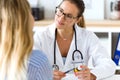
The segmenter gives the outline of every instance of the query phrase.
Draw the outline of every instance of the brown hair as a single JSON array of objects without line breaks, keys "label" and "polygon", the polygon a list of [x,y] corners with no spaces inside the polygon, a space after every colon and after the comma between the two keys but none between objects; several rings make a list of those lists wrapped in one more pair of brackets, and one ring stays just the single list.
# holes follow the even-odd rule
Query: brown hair
[{"label": "brown hair", "polygon": [[79,26],[83,28],[85,28],[86,27],[85,22],[84,16],[82,15],[79,19],[77,23],[78,25]]}]

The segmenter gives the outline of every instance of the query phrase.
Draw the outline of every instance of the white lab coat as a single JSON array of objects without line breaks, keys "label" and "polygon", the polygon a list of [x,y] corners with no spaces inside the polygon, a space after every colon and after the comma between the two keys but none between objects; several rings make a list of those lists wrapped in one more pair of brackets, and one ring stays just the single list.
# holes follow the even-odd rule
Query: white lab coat
[{"label": "white lab coat", "polygon": [[[88,31],[85,29],[78,27],[80,26],[75,25],[76,32],[77,38],[77,48],[82,52],[83,56],[84,64],[91,68],[92,67],[91,73],[92,73],[97,76],[97,79],[100,79],[108,77],[114,74],[115,70],[115,65],[113,61],[109,58],[106,50],[101,44],[97,36],[92,32]],[[42,50],[44,52],[45,52],[52,66],[54,63],[54,47],[55,31],[55,24],[53,24],[48,26],[43,29],[37,30],[34,35],[34,47],[32,48]],[[64,65],[63,60],[59,49],[57,43],[56,46],[56,62],[59,67],[60,71],[62,71],[64,72],[72,68],[73,68],[73,64],[71,64],[72,58],[72,54],[75,49],[75,39],[73,35],[73,39],[70,46],[70,49],[69,49],[65,64]]]}]

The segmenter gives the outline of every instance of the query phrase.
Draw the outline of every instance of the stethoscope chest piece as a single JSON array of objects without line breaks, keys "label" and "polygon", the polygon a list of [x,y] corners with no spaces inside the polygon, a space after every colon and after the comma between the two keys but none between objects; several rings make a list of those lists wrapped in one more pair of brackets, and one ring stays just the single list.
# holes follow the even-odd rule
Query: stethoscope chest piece
[{"label": "stethoscope chest piece", "polygon": [[59,66],[57,64],[53,64],[52,66],[53,70],[59,70]]},{"label": "stethoscope chest piece", "polygon": [[75,65],[76,64],[81,65],[79,64],[83,65],[84,61],[83,60],[83,56],[81,52],[82,51],[80,51],[76,49],[76,50],[73,51],[72,58],[72,64]]}]

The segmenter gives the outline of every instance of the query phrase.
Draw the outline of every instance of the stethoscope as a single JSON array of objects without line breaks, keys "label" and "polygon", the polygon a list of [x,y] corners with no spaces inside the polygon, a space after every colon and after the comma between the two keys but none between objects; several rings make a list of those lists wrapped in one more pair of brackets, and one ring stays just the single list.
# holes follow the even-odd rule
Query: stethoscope
[{"label": "stethoscope", "polygon": [[[83,56],[80,50],[77,49],[77,42],[76,38],[77,40],[75,27],[73,27],[75,34],[75,50],[73,52],[72,57],[73,63],[78,63],[76,62],[75,61],[75,53],[78,53],[79,54],[82,61],[83,63]],[[59,67],[56,63],[56,42],[57,32],[57,28],[55,29],[55,33],[54,46],[54,63],[52,67],[53,67],[53,70],[59,70]]]}]

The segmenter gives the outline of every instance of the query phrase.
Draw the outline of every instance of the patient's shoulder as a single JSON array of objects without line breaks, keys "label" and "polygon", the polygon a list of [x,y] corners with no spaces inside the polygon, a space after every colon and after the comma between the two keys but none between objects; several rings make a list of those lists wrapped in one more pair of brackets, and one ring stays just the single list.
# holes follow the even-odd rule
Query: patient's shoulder
[{"label": "patient's shoulder", "polygon": [[48,60],[45,54],[41,51],[37,50],[33,50],[31,54],[28,62],[30,63],[28,64],[34,66],[38,67],[42,65],[46,65],[46,62],[48,62]]}]

